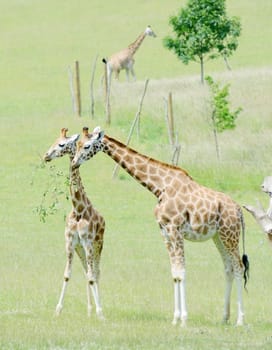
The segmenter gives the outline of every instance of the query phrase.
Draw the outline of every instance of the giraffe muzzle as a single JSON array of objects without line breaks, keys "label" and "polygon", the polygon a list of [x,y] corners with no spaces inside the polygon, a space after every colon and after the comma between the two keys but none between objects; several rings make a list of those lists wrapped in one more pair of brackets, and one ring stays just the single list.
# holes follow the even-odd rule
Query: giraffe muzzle
[{"label": "giraffe muzzle", "polygon": [[45,154],[43,158],[44,161],[46,162],[50,162],[52,160],[50,156],[47,154]]}]

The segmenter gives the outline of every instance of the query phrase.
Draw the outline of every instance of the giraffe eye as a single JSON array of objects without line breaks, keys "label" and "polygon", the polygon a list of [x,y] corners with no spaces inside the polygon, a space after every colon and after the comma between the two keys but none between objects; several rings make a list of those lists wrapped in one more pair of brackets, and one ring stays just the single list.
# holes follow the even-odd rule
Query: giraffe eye
[{"label": "giraffe eye", "polygon": [[59,147],[63,148],[65,145],[66,144],[59,144]]},{"label": "giraffe eye", "polygon": [[87,146],[84,146],[85,151],[86,150],[90,148],[90,145],[85,145]]}]

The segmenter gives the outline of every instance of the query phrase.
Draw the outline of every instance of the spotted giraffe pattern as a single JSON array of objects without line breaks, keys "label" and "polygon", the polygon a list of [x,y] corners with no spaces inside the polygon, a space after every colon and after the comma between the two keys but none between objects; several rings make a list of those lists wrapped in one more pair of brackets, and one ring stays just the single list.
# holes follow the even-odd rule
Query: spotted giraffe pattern
[{"label": "spotted giraffe pattern", "polygon": [[[76,135],[69,137],[66,136],[68,129],[63,128],[59,137],[44,155],[44,160],[48,162],[54,159],[68,154],[70,158],[70,192],[72,203],[72,209],[66,220],[65,233],[65,243],[67,260],[64,275],[64,282],[60,298],[55,312],[59,315],[62,310],[65,293],[68,282],[71,276],[72,263],[75,250],[78,255],[85,271],[87,280],[88,314],[91,312],[91,298],[90,291],[92,292],[96,306],[96,310],[98,317],[103,318],[102,308],[100,302],[98,287],[100,272],[100,259],[103,246],[103,239],[105,228],[105,220],[93,206],[86,193],[83,186],[80,175],[79,170],[71,167],[71,162],[75,154],[76,148],[76,141],[80,135]],[[88,130],[84,129],[85,134]]]},{"label": "spotted giraffe pattern", "polygon": [[141,154],[118,141],[106,135],[98,126],[93,133],[79,141],[77,151],[72,163],[72,167],[77,167],[94,156],[97,152],[102,151],[108,155],[142,185],[154,194],[158,200],[155,210],[155,216],[160,227],[170,258],[172,276],[174,281],[175,297],[174,325],[179,319],[185,326],[187,317],[187,311],[185,297],[185,270],[184,239],[201,242],[212,238],[222,258],[225,267],[226,285],[225,302],[223,319],[226,323],[230,317],[230,296],[233,279],[235,278],[237,283],[238,311],[237,325],[242,325],[244,316],[242,297],[242,279],[247,280],[248,260],[246,255],[241,259],[239,251],[239,242],[241,228],[243,233],[243,251],[244,249],[244,228],[243,215],[240,206],[224,193],[218,192],[203,186],[194,181],[186,171],[178,167],[166,164]]},{"label": "spotted giraffe pattern", "polygon": [[116,73],[115,74],[115,78],[118,79],[120,71],[124,69],[126,70],[127,80],[129,80],[129,72],[133,77],[135,81],[135,74],[133,66],[135,61],[134,59],[134,55],[141,45],[146,36],[156,37],[156,35],[149,25],[144,32],[140,34],[136,40],[126,48],[112,55],[109,60],[103,59],[103,62],[107,64],[108,81],[112,80],[111,79],[112,72]]}]

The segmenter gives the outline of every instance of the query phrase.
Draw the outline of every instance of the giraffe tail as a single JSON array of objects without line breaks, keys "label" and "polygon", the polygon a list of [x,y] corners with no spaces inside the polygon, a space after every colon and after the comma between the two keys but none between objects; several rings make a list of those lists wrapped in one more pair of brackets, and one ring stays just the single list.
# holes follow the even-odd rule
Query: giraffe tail
[{"label": "giraffe tail", "polygon": [[240,216],[242,231],[243,249],[242,262],[244,266],[244,276],[243,274],[244,280],[244,287],[246,290],[246,285],[249,278],[249,261],[248,257],[245,253],[245,224],[242,210],[240,208]]},{"label": "giraffe tail", "polygon": [[105,64],[107,64],[107,60],[104,58],[103,57],[102,62]]},{"label": "giraffe tail", "polygon": [[249,278],[249,262],[248,257],[245,253],[244,255],[243,253],[242,260],[244,267],[244,287],[246,290],[246,285]]}]

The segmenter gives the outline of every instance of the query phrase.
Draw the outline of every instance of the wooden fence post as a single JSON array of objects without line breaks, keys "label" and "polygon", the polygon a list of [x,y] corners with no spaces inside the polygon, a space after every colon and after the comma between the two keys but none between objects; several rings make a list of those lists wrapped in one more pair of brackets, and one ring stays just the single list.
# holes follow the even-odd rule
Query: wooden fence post
[{"label": "wooden fence post", "polygon": [[104,76],[104,80],[105,98],[105,104],[106,122],[109,126],[111,122],[111,116],[110,99],[110,83],[111,83],[109,78],[108,77],[107,67],[107,63],[105,63]]},{"label": "wooden fence post", "polygon": [[181,149],[181,145],[179,143],[178,138],[178,134],[175,135],[174,124],[173,108],[172,99],[172,93],[170,92],[168,96],[168,99],[164,98],[165,102],[165,111],[166,109],[165,116],[166,122],[168,130],[169,140],[173,150],[172,161],[173,166],[178,164]]},{"label": "wooden fence post", "polygon": [[80,87],[80,81],[79,66],[79,62],[77,61],[75,61],[75,86],[76,94],[75,92],[76,102],[76,111],[78,116],[81,116],[81,104]]},{"label": "wooden fence post", "polygon": [[93,63],[92,70],[90,85],[90,95],[91,107],[90,105],[91,109],[91,114],[93,120],[94,118],[94,105],[95,105],[93,89],[94,76],[95,74],[96,66],[98,55],[96,55],[96,56]]},{"label": "wooden fence post", "polygon": [[70,66],[68,66],[68,70],[69,84],[71,94],[73,110],[74,115],[76,113],[76,109],[75,96],[73,82],[73,74],[72,70]]},{"label": "wooden fence post", "polygon": [[169,125],[170,137],[170,141],[171,145],[174,145],[174,125],[173,110],[172,97],[172,93],[170,92],[168,96],[168,119]]}]

